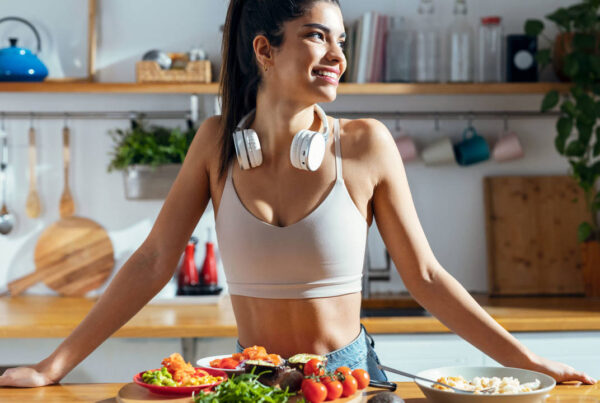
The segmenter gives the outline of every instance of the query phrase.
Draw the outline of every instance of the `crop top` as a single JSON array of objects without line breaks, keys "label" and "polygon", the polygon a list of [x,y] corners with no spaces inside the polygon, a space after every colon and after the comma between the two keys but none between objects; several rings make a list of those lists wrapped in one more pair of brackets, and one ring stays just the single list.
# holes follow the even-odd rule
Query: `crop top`
[{"label": "crop top", "polygon": [[216,232],[227,283],[230,294],[262,298],[297,299],[337,296],[361,291],[363,266],[368,226],[349,194],[343,179],[338,119],[334,125],[336,176],[335,183],[324,200],[306,216],[299,221],[284,227],[273,225],[259,219],[247,210],[239,198],[233,183],[231,165],[229,168],[216,221]]}]

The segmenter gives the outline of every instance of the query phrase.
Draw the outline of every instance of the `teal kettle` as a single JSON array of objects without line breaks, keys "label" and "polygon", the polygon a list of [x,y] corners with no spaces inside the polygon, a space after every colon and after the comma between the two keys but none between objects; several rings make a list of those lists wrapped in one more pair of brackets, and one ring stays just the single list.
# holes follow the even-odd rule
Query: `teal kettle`
[{"label": "teal kettle", "polygon": [[[24,82],[22,81],[37,82],[42,81],[48,76],[48,70],[41,60],[33,53],[29,49],[17,47],[18,38],[9,38],[10,46],[5,48],[0,49],[0,81],[11,81]],[[41,52],[41,40],[38,32],[32,24],[22,18],[16,17],[6,17],[0,19],[0,23],[10,20],[22,22],[31,28],[36,37],[37,43],[37,53]]]}]

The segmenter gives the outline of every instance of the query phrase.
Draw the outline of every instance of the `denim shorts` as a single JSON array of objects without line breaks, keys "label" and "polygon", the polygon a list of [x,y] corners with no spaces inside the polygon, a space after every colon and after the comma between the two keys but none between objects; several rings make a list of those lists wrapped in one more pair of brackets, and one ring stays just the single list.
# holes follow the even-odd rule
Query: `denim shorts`
[{"label": "denim shorts", "polygon": [[[353,370],[357,368],[365,369],[373,380],[387,381],[387,375],[377,367],[380,362],[374,349],[375,343],[371,336],[361,323],[361,329],[358,337],[349,344],[339,349],[326,354],[327,360],[327,370],[332,371],[341,366],[346,366]],[[236,343],[236,352],[241,353],[244,349],[240,344],[238,340]]]}]

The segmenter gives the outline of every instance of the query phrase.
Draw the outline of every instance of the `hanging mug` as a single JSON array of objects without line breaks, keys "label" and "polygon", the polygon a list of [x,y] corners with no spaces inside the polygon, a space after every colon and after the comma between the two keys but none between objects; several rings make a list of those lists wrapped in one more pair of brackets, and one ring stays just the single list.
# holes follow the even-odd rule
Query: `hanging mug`
[{"label": "hanging mug", "polygon": [[421,154],[421,156],[426,166],[446,165],[450,164],[455,165],[456,163],[455,154],[452,143],[449,137],[445,136],[436,140],[424,148]]},{"label": "hanging mug", "polygon": [[495,161],[500,162],[514,160],[524,156],[524,150],[517,134],[513,131],[503,131],[500,135],[492,151],[492,155]]},{"label": "hanging mug", "polygon": [[454,146],[457,161],[461,166],[466,166],[487,160],[490,158],[490,149],[488,144],[484,138],[478,134],[473,126],[469,126],[463,131],[462,140]]}]

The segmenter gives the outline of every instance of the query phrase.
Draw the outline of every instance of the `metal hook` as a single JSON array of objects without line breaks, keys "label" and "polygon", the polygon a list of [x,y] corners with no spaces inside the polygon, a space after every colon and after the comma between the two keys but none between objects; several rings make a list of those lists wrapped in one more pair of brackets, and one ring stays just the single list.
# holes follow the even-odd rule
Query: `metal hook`
[{"label": "metal hook", "polygon": [[472,112],[468,115],[468,127],[471,128],[473,127],[474,115]]},{"label": "metal hook", "polygon": [[0,125],[1,123],[0,129],[3,131],[5,131],[5,112],[3,112],[5,111],[1,112],[1,121]]},{"label": "metal hook", "polygon": [[436,132],[440,130],[440,118],[439,113],[436,113],[434,119],[434,127]]},{"label": "metal hook", "polygon": [[65,112],[64,115],[64,126],[65,128],[68,127],[68,118],[69,116],[67,112]]},{"label": "metal hook", "polygon": [[504,130],[505,132],[508,131],[508,118],[509,120],[508,114],[505,114],[504,117]]},{"label": "metal hook", "polygon": [[401,128],[400,123],[400,119],[396,119],[395,122],[395,130],[398,134],[400,132]]},{"label": "metal hook", "polygon": [[30,114],[30,127],[33,128],[34,117],[34,113],[32,111]]}]

